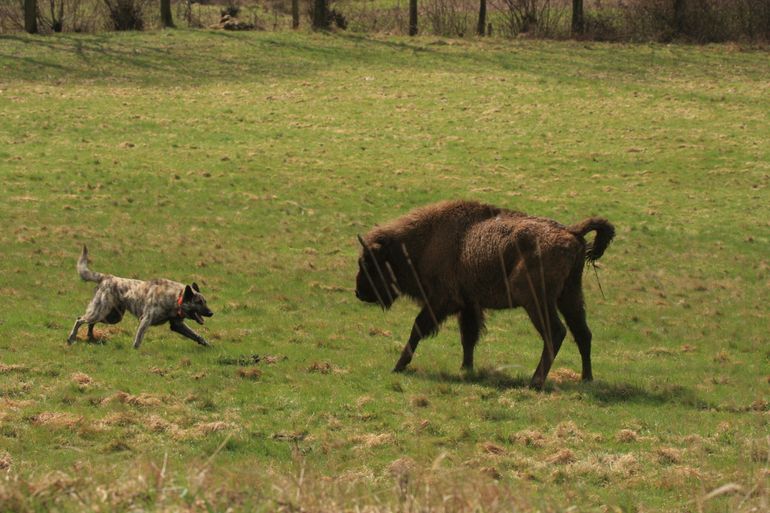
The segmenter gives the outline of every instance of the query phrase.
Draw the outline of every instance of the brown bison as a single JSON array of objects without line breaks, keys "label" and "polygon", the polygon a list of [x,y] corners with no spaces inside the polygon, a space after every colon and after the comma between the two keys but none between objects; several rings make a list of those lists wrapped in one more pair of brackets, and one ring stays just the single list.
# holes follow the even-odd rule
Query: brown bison
[{"label": "brown bison", "polygon": [[[410,336],[393,371],[402,372],[410,362],[420,340],[437,332],[440,325],[449,315],[457,314],[463,349],[462,369],[472,370],[474,347],[484,326],[484,310],[523,307],[544,341],[541,359],[531,381],[531,387],[541,389],[567,332],[557,314],[558,307],[577,343],[582,359],[582,380],[592,380],[590,355],[592,335],[587,325],[582,290],[582,276],[585,261],[593,262],[601,257],[614,236],[614,227],[606,219],[594,217],[568,227],[554,221],[471,201],[444,201],[413,210],[404,216],[372,230],[359,240],[363,246],[356,283],[356,297],[365,302],[378,304],[387,310],[401,294],[410,297],[421,306]],[[587,243],[583,236],[592,231],[596,232],[594,243]]]}]

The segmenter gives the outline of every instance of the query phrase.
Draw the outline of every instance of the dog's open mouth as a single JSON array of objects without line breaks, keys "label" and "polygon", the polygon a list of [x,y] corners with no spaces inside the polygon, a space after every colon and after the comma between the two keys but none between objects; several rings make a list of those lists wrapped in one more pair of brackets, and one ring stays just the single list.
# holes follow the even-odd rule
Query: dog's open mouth
[{"label": "dog's open mouth", "polygon": [[200,324],[204,324],[203,318],[201,316],[198,312],[193,312],[192,316],[195,321]]}]

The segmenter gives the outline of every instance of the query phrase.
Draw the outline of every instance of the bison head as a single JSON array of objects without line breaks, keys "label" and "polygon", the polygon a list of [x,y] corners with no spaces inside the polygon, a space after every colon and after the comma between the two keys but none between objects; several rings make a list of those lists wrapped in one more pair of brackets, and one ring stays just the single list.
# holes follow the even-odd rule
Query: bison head
[{"label": "bison head", "polygon": [[356,296],[359,300],[369,303],[377,303],[384,309],[389,309],[399,294],[393,273],[387,258],[387,243],[377,242],[367,245],[362,238],[358,236],[359,241],[363,247],[362,254],[358,261],[359,269],[356,279]]}]

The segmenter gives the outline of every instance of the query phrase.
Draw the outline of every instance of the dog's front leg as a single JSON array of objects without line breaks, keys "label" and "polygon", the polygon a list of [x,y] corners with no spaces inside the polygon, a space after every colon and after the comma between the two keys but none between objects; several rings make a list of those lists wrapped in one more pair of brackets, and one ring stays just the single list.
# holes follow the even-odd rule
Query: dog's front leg
[{"label": "dog's front leg", "polygon": [[205,346],[209,346],[209,344],[203,337],[199,335],[182,321],[178,320],[179,321],[170,321],[170,328],[171,330],[195,341],[199,344]]},{"label": "dog's front leg", "polygon": [[140,346],[146,330],[150,327],[151,323],[151,318],[146,315],[141,318],[139,326],[136,333],[133,345],[134,349],[138,349]]}]

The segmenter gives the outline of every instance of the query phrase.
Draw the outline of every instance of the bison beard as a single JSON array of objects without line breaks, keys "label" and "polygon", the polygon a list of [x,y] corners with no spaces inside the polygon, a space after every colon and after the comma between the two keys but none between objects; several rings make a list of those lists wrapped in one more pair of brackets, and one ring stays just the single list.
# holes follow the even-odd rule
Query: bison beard
[{"label": "bison beard", "polygon": [[[568,227],[554,221],[475,202],[447,201],[422,207],[371,231],[358,241],[363,245],[356,282],[356,297],[365,302],[378,304],[387,310],[401,294],[410,297],[422,307],[414,322],[409,339],[393,371],[401,372],[410,363],[420,340],[435,334],[448,316],[457,314],[463,350],[462,369],[472,370],[474,348],[484,327],[484,310],[523,307],[544,341],[542,355],[531,381],[531,387],[541,389],[567,332],[556,311],[561,312],[578,346],[582,361],[582,380],[592,380],[590,352],[592,335],[587,325],[582,290],[582,276],[585,260],[592,262],[600,258],[614,236],[614,228],[606,219],[590,218]],[[594,241],[588,244],[583,236],[592,231],[597,232]]]}]

